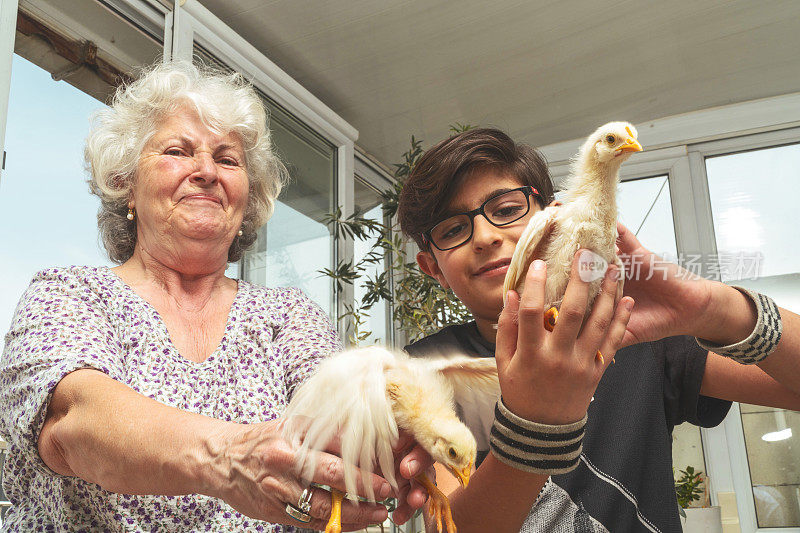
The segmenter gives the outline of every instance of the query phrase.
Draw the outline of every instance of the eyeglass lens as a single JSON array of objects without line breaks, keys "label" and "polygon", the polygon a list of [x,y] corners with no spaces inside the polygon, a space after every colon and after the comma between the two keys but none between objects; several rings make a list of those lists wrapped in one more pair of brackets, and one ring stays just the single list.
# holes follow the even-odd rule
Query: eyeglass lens
[{"label": "eyeglass lens", "polygon": [[[529,209],[528,196],[521,190],[513,190],[490,199],[482,206],[484,215],[494,226],[503,226],[513,223],[526,215]],[[473,217],[469,214],[463,213],[448,218],[437,224],[430,232],[431,239],[436,247],[443,250],[456,247],[469,240],[472,235]]]}]

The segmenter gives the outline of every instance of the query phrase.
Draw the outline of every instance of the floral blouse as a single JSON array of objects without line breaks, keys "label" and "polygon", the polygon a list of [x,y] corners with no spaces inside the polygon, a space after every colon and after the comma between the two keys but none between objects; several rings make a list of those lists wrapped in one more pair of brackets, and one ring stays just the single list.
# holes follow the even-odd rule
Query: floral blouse
[{"label": "floral blouse", "polygon": [[171,342],[165,325],[156,311],[108,268],[71,267],[45,270],[35,276],[16,309],[0,363],[0,435],[9,445],[3,471],[3,489],[13,504],[5,518],[2,531],[294,531],[293,527],[270,524],[242,516],[221,500],[202,495],[152,496],[116,494],[78,478],[58,475],[49,469],[38,455],[37,442],[53,390],[65,375],[80,368],[93,368],[163,404],[226,421],[253,423],[277,418],[283,412],[295,389],[307,378],[320,360],[341,348],[328,316],[297,289],[269,289],[241,281],[229,314],[223,339],[217,349],[203,362],[193,362],[181,356]]}]

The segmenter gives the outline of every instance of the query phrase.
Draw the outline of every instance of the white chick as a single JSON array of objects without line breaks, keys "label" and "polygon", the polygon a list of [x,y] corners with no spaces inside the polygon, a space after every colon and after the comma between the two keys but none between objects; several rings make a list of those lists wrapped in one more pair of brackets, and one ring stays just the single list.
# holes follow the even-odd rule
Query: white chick
[{"label": "white chick", "polygon": [[504,283],[504,293],[513,289],[521,294],[524,288],[525,275],[531,262],[538,258],[547,263],[547,277],[545,288],[546,327],[551,331],[557,318],[557,311],[566,290],[574,254],[581,248],[588,249],[597,254],[596,264],[582,266],[587,269],[581,278],[591,280],[587,311],[599,292],[605,267],[612,262],[620,268],[620,279],[617,289],[619,298],[623,291],[624,268],[615,251],[617,208],[616,196],[620,165],[634,153],[642,150],[634,126],[626,122],[612,122],[602,126],[589,136],[573,161],[563,206],[547,208],[533,215],[517,244]]},{"label": "white chick", "polygon": [[[311,479],[318,451],[324,450],[335,436],[339,436],[346,488],[349,495],[356,494],[356,467],[362,471],[363,484],[370,498],[374,499],[369,476],[378,466],[382,476],[397,490],[392,447],[398,440],[400,429],[407,430],[433,458],[450,470],[463,486],[467,485],[476,455],[476,441],[469,429],[459,419],[454,408],[457,403],[466,417],[478,417],[483,426],[490,424],[494,406],[500,394],[495,359],[462,356],[434,359],[417,359],[378,347],[349,350],[323,361],[312,376],[294,395],[285,414],[284,436],[298,448],[298,466],[304,479]],[[441,529],[443,518],[448,532],[456,533],[448,500],[425,475],[415,477],[429,492],[429,509]],[[340,533],[341,493],[333,489],[331,517],[325,533]]]}]

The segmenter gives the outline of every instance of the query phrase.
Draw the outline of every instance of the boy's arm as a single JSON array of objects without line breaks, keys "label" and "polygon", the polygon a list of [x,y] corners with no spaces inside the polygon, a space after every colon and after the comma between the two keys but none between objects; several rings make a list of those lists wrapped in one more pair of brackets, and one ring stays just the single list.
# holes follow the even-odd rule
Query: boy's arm
[{"label": "boy's arm", "polygon": [[[702,394],[730,400],[796,410],[800,410],[800,316],[787,310],[779,307],[783,328],[780,340],[774,351],[765,359],[756,365],[743,365],[710,351],[701,389]],[[699,321],[696,329],[688,334],[722,345],[726,345],[738,342],[750,335],[756,323],[755,303],[739,291],[721,283],[713,283],[711,303],[708,308],[708,321]]]},{"label": "boy's arm", "polygon": [[[800,395],[775,379],[759,367],[764,365],[742,365],[728,358],[709,351],[700,391],[701,395],[733,401],[765,406],[782,408],[796,411],[800,411]],[[774,357],[777,353],[773,353],[768,359]]]},{"label": "boy's arm", "polygon": [[[500,462],[490,453],[472,476],[468,488],[461,488],[459,482],[443,467],[436,463],[436,480],[438,488],[448,495],[459,533],[478,531],[516,532],[520,529],[548,478],[546,474],[535,474],[523,472]],[[425,513],[426,531],[436,531],[435,520],[427,513]]]},{"label": "boy's arm", "polygon": [[[544,328],[544,290],[547,266],[540,260],[534,261],[528,271],[522,300],[514,290],[507,293],[505,307],[499,319],[495,352],[503,404],[508,411],[526,422],[562,427],[583,420],[600,379],[620,346],[633,305],[631,298],[624,298],[615,307],[616,283],[615,266],[609,269],[586,323],[582,328],[589,292],[588,283],[581,279],[576,258],[572,266],[571,276],[561,307],[558,323],[551,333]],[[477,470],[466,488],[453,491],[450,503],[460,533],[492,531],[499,532],[518,532],[545,482],[551,470],[545,471],[537,465],[533,468],[514,467],[496,457],[493,450]],[[597,358],[598,349],[606,358]]]},{"label": "boy's arm", "polygon": [[[624,225],[618,224],[618,243],[619,253],[628,270],[623,292],[635,298],[637,304],[629,323],[622,346],[655,340],[676,335],[691,335],[719,345],[733,344],[748,337],[756,325],[757,315],[755,304],[741,292],[725,284],[701,278],[673,263],[663,260],[644,247]],[[783,332],[779,343],[774,352],[756,367],[720,362],[721,356],[710,352],[701,392],[705,395],[738,401],[754,401],[762,406],[765,401],[780,401],[782,405],[797,405],[794,399],[786,395],[789,390],[800,396],[800,316],[781,308],[780,313],[783,324]],[[765,380],[764,372],[773,378]]]}]

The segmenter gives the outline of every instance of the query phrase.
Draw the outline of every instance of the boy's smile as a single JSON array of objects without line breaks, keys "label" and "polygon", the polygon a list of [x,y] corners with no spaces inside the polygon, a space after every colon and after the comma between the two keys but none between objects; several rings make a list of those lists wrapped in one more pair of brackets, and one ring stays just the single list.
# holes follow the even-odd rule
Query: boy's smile
[{"label": "boy's smile", "polygon": [[473,275],[475,277],[479,276],[484,277],[491,277],[500,276],[505,277],[511,258],[504,258],[494,261],[490,261],[476,271]]},{"label": "boy's smile", "polygon": [[[535,198],[530,199],[530,211],[520,220],[503,227],[494,226],[483,216],[475,216],[472,238],[457,248],[444,251],[434,249],[418,253],[417,259],[421,269],[436,279],[444,288],[451,288],[472,313],[483,337],[493,341],[495,331],[492,326],[496,323],[503,306],[502,301],[503,282],[517,243],[532,214],[540,210]],[[520,180],[510,174],[489,168],[477,170],[463,181],[447,210],[453,212],[470,210],[480,206],[482,202],[498,193],[524,185]]]}]

